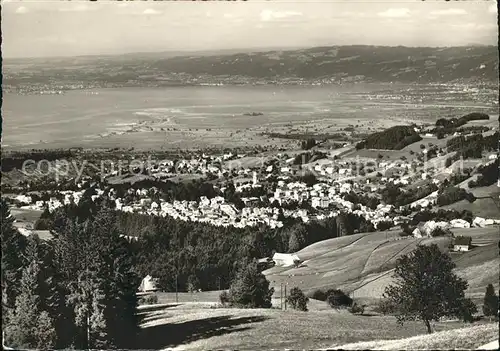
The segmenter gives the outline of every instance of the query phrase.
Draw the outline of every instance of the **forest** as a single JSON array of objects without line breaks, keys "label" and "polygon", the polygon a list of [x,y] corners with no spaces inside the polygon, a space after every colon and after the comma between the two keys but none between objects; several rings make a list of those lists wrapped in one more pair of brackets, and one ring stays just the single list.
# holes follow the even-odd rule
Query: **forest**
[{"label": "forest", "polygon": [[449,118],[451,119],[442,118],[438,119],[435,123],[436,127],[441,127],[447,130],[451,130],[462,126],[466,124],[467,122],[475,120],[489,120],[490,118],[488,114],[475,112],[466,115],[459,118]]},{"label": "forest", "polygon": [[463,136],[463,135],[455,137],[447,141],[447,148],[448,152],[457,151],[458,157],[462,156],[464,159],[471,158],[481,158],[483,152],[498,151],[499,132],[498,131],[493,134],[485,137],[481,134],[475,134],[468,136]]},{"label": "forest", "polygon": [[113,212],[101,207],[93,207],[91,212],[78,209],[73,212],[73,216],[60,216],[52,228],[53,239],[44,242],[35,234],[28,237],[21,235],[13,225],[13,220],[6,202],[2,199],[1,206],[2,226],[2,328],[4,332],[4,343],[15,349],[60,349],[64,348],[91,349],[133,348],[136,334],[138,330],[135,312],[137,303],[136,292],[140,279],[135,269],[135,250],[128,241],[120,237]]},{"label": "forest", "polygon": [[[271,256],[275,252],[295,252],[311,244],[323,240],[363,232],[375,231],[374,224],[360,216],[350,213],[341,213],[336,217],[327,218],[323,220],[304,223],[301,219],[289,218],[279,215],[279,219],[285,224],[282,228],[270,228],[266,226],[238,228],[213,226],[206,223],[184,221],[173,218],[115,211],[110,219],[112,225],[120,235],[140,238],[130,243],[134,254],[134,271],[142,277],[149,274],[158,278],[160,287],[166,291],[174,291],[176,278],[178,283],[177,290],[186,291],[190,280],[199,281],[199,289],[208,290],[228,287],[238,269],[253,259]],[[100,207],[113,208],[112,203],[105,199],[94,202],[90,198],[92,191],[86,191],[77,205],[73,204],[62,207],[51,213],[45,210],[39,224],[58,234],[62,231],[69,219],[80,223],[91,220]]]},{"label": "forest", "polygon": [[396,150],[400,150],[406,146],[419,141],[422,139],[412,126],[394,126],[383,131],[371,134],[364,140],[356,144],[356,149],[373,149]]}]

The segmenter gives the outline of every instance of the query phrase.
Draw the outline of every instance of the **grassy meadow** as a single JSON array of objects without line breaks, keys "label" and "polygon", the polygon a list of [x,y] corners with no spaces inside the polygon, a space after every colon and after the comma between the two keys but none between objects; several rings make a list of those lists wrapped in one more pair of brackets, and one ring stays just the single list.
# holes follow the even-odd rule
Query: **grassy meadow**
[{"label": "grassy meadow", "polygon": [[[403,239],[398,236],[399,230],[355,235],[327,240],[313,244],[295,253],[305,262],[299,268],[287,267],[273,267],[263,272],[275,288],[275,297],[279,297],[281,284],[285,284],[290,288],[297,286],[307,293],[320,289],[339,288],[350,293],[356,298],[376,299],[380,298],[386,286],[393,281],[392,274],[397,258],[412,251],[419,244],[428,245],[434,243],[447,252],[451,239],[446,237],[416,239],[412,237]],[[472,237],[472,244],[478,246],[466,253],[451,253],[453,259],[457,264],[457,274],[470,280],[468,293],[475,294],[479,293],[483,294],[487,284],[492,283],[498,285],[498,276],[500,272],[497,259],[498,253],[498,227],[479,228],[453,229],[455,235],[467,235]]]},{"label": "grassy meadow", "polygon": [[[211,308],[210,304],[196,303],[175,304],[144,306],[138,310],[142,320],[139,348],[148,349],[198,350],[215,349],[231,349],[244,350],[267,349],[308,349],[329,348],[333,345],[341,345],[349,343],[385,339],[389,340],[414,336],[425,333],[425,326],[420,322],[411,322],[400,326],[394,317],[370,315],[353,315],[345,311],[328,310],[303,312],[290,310],[268,309]],[[435,324],[435,331],[441,331],[464,327],[463,322],[441,322]]]},{"label": "grassy meadow", "polygon": [[379,340],[367,342],[353,343],[345,345],[341,345],[338,349],[349,350],[368,350],[434,350],[443,349],[466,350],[475,349],[487,344],[491,341],[498,338],[499,328],[497,323],[488,323],[488,324],[438,332],[431,335],[423,335],[397,340]]}]

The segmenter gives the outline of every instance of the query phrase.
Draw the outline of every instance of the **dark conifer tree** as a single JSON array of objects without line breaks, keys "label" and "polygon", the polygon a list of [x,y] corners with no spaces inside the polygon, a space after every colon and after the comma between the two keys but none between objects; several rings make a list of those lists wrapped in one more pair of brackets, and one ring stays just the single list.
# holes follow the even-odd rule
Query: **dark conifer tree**
[{"label": "dark conifer tree", "polygon": [[1,261],[1,276],[2,298],[2,327],[8,319],[9,311],[15,307],[15,299],[19,292],[22,269],[24,265],[23,256],[19,253],[23,252],[26,246],[26,238],[18,232],[13,225],[14,219],[11,215],[7,202],[2,198],[0,203],[1,219],[1,246],[2,250]]},{"label": "dark conifer tree", "polygon": [[43,310],[45,303],[41,296],[45,282],[42,272],[42,266],[43,262],[40,256],[40,242],[37,236],[29,238],[28,244],[25,255],[26,259],[29,264],[23,270],[20,285],[19,295],[17,296],[14,310],[9,311],[9,318],[7,323],[5,336],[7,345],[18,348],[51,349],[56,345],[56,332],[53,320],[50,316],[48,312]]}]

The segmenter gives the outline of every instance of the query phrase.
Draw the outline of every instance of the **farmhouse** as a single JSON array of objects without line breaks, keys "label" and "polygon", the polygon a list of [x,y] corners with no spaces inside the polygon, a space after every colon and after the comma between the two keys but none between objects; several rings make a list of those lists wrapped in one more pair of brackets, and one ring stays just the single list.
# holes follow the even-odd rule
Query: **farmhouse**
[{"label": "farmhouse", "polygon": [[140,285],[138,290],[141,292],[145,292],[156,291],[158,290],[157,285],[157,279],[153,278],[149,275],[147,275],[142,281]]},{"label": "farmhouse", "polygon": [[288,267],[291,266],[300,264],[301,260],[299,258],[296,254],[276,253],[273,256],[272,260],[274,261],[276,266]]},{"label": "farmhouse", "polygon": [[469,251],[471,244],[472,239],[468,236],[459,236],[455,238],[454,243],[453,251],[457,252],[468,251]]}]

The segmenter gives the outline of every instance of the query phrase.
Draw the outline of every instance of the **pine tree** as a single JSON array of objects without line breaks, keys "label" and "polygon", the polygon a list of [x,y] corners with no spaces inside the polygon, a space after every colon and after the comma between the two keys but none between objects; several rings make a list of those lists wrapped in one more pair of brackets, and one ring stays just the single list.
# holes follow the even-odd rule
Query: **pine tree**
[{"label": "pine tree", "polygon": [[20,292],[16,299],[15,308],[10,314],[6,330],[6,334],[7,344],[19,348],[49,349],[55,347],[56,333],[53,321],[47,312],[42,310],[43,306],[43,302],[40,297],[43,281],[40,264],[42,263],[39,256],[40,245],[38,237],[30,237],[26,251],[26,257],[30,262],[28,266],[23,270],[20,285]]},{"label": "pine tree", "polygon": [[272,296],[274,292],[274,288],[269,288],[269,282],[263,274],[259,270],[256,263],[252,262],[240,270],[237,275],[230,288],[229,293],[231,303],[238,306],[254,308],[270,308],[272,305]]},{"label": "pine tree", "polygon": [[68,224],[63,231],[55,236],[56,256],[61,272],[62,279],[66,281],[69,295],[68,304],[72,307],[74,315],[74,324],[77,329],[76,337],[73,341],[76,348],[112,348],[116,347],[125,348],[130,348],[137,330],[137,322],[135,314],[137,303],[136,291],[140,281],[133,269],[135,256],[132,251],[129,243],[120,236],[116,226],[116,219],[113,213],[107,210],[102,210],[82,224],[74,222]]},{"label": "pine tree", "polygon": [[47,311],[42,311],[38,318],[38,324],[35,333],[35,337],[37,341],[37,349],[49,349],[53,348],[56,344],[57,340],[57,335],[53,320]]},{"label": "pine tree", "polygon": [[292,228],[291,229],[289,240],[288,251],[290,252],[294,252],[298,251],[304,247],[306,243],[306,237],[307,233],[305,229],[302,225],[297,225]]},{"label": "pine tree", "polygon": [[2,198],[0,203],[1,219],[1,248],[2,252],[1,263],[1,277],[2,299],[2,327],[6,323],[10,314],[9,311],[15,307],[15,299],[19,292],[22,270],[24,263],[20,253],[26,248],[26,240],[24,236],[19,233],[13,225],[14,219],[11,215],[6,201]]},{"label": "pine tree", "polygon": [[483,310],[484,316],[489,316],[487,317],[496,316],[498,315],[499,304],[498,306],[499,301],[498,297],[495,293],[495,292],[494,288],[492,284],[489,284],[486,289],[486,290],[483,302]]},{"label": "pine tree", "polygon": [[106,307],[106,297],[104,293],[100,290],[94,290],[92,294],[92,304],[90,308],[89,319],[89,326],[90,334],[89,347],[97,349],[106,349],[110,348],[112,344],[112,340],[108,337],[107,328],[107,322],[104,315],[104,311]]},{"label": "pine tree", "polygon": [[455,265],[447,254],[441,252],[436,244],[428,246],[417,246],[415,251],[398,259],[395,270],[396,284],[388,286],[383,295],[397,307],[397,315],[398,322],[402,323],[406,320],[414,320],[419,319],[423,321],[427,328],[428,333],[432,332],[430,322],[444,316],[453,316],[462,318],[466,321],[470,321],[477,309],[470,299],[465,298],[465,291],[468,285],[466,281],[458,277],[453,271]]}]

